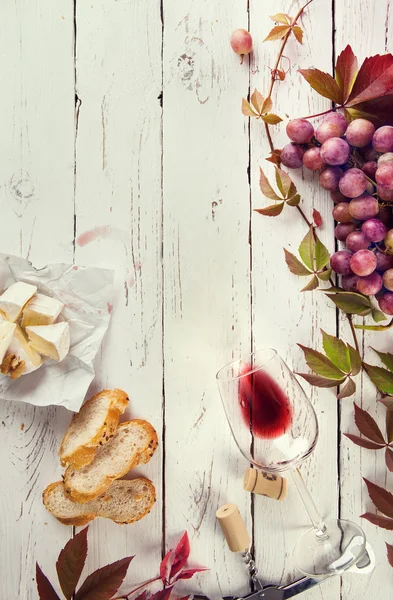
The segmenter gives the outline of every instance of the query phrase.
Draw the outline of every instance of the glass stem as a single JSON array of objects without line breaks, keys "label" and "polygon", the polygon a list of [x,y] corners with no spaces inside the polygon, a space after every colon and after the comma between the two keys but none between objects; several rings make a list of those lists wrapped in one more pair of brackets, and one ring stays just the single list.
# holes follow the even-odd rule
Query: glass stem
[{"label": "glass stem", "polygon": [[323,539],[327,538],[327,529],[323,520],[317,509],[313,500],[307,488],[299,469],[292,469],[291,473],[295,483],[311,521],[316,533],[317,537]]}]

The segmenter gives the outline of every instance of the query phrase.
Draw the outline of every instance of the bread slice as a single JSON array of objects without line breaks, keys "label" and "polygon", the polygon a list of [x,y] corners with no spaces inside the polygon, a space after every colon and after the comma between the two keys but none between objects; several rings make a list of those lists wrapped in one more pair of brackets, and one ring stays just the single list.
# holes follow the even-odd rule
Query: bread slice
[{"label": "bread slice", "polygon": [[93,461],[81,469],[74,469],[70,467],[66,470],[64,477],[64,487],[71,500],[81,503],[86,503],[100,496],[109,488],[113,480],[121,478],[131,469],[141,464],[147,463],[153,455],[158,445],[157,433],[149,422],[138,419],[121,423],[109,442],[98,449]]},{"label": "bread slice", "polygon": [[139,478],[132,480],[121,480],[115,481],[107,492],[97,499],[85,504],[78,503],[71,501],[65,491],[64,484],[60,481],[49,485],[43,493],[43,502],[48,511],[64,525],[82,526],[97,517],[108,518],[119,524],[128,524],[140,520],[149,513],[156,499],[155,488],[151,481],[145,478]]},{"label": "bread slice", "polygon": [[62,466],[70,465],[74,468],[80,468],[92,462],[98,447],[106,443],[113,435],[117,428],[120,415],[126,410],[129,399],[126,393],[118,389],[104,390],[93,397],[82,406],[80,412],[75,415],[64,437],[59,452]]}]

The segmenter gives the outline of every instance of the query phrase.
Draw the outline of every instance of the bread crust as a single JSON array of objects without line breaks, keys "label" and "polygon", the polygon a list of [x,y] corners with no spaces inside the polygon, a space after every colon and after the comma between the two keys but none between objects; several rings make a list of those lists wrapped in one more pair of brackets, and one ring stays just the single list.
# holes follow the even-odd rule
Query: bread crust
[{"label": "bread crust", "polygon": [[72,526],[81,526],[85,525],[97,517],[107,518],[118,524],[131,524],[144,518],[151,510],[156,500],[156,492],[153,484],[149,479],[141,477],[133,481],[143,482],[149,489],[151,498],[144,512],[136,518],[131,518],[125,521],[119,521],[112,519],[106,515],[102,515],[98,509],[97,512],[88,512],[84,515],[79,515],[78,517],[70,518],[57,516],[52,512],[48,506],[52,491],[59,486],[64,486],[63,482],[61,481],[49,484],[43,493],[43,502],[48,511],[60,522],[65,525]]},{"label": "bread crust", "polygon": [[128,473],[132,469],[142,464],[146,464],[153,456],[158,446],[158,436],[153,426],[148,421],[140,419],[135,419],[121,423],[119,427],[125,427],[133,424],[137,424],[145,429],[149,441],[146,446],[142,451],[135,454],[123,470],[119,472],[114,476],[105,475],[100,485],[91,493],[82,493],[75,489],[72,484],[72,471],[74,470],[71,466],[65,471],[64,478],[64,485],[65,491],[71,501],[83,504],[100,497],[109,489],[113,481],[119,479]]},{"label": "bread crust", "polygon": [[[95,395],[82,406],[80,412],[74,415],[70,425],[65,434],[59,450],[60,460],[62,466],[69,466],[78,469],[91,463],[95,456],[98,447],[108,441],[113,435],[117,429],[120,415],[124,413],[128,405],[129,399],[126,393],[118,388],[113,390],[104,390]],[[64,454],[64,449],[71,431],[77,421],[79,416],[87,405],[94,402],[103,395],[110,396],[111,401],[108,410],[104,423],[95,436],[86,444],[80,446],[68,455]]]}]

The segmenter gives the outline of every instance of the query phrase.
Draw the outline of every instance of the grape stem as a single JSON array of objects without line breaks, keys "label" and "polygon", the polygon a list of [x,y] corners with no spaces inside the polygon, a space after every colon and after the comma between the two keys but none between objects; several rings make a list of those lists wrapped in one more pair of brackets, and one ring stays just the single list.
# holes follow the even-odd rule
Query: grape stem
[{"label": "grape stem", "polygon": [[322,112],[306,116],[300,118],[305,119],[309,119],[325,115],[335,111],[338,109],[343,108],[342,106],[337,106],[334,108],[332,108]]}]

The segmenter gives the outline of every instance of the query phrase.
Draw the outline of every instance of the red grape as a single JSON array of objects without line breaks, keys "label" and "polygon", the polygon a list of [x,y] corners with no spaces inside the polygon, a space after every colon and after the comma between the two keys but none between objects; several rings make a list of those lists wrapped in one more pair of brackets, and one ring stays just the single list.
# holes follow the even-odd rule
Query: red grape
[{"label": "red grape", "polygon": [[230,43],[233,50],[238,54],[242,56],[250,53],[252,49],[252,38],[250,34],[247,30],[243,29],[236,29],[232,34],[230,39]]},{"label": "red grape", "polygon": [[348,160],[350,153],[350,148],[347,142],[341,138],[337,137],[334,137],[327,140],[322,144],[321,149],[321,156],[324,162],[330,165],[336,166],[344,164]]},{"label": "red grape", "polygon": [[360,152],[363,157],[365,161],[376,161],[377,159],[377,153],[372,146],[368,146],[368,147],[361,149]]},{"label": "red grape", "polygon": [[387,228],[380,220],[376,218],[372,218],[367,220],[363,223],[361,228],[366,237],[372,242],[379,242],[384,239],[387,232]]},{"label": "red grape", "polygon": [[346,139],[348,143],[352,146],[360,148],[366,147],[371,143],[375,129],[374,125],[369,121],[365,119],[359,118],[351,122],[348,126],[346,132]]},{"label": "red grape", "polygon": [[375,271],[377,264],[377,260],[374,253],[366,249],[362,249],[353,254],[350,260],[350,268],[355,274],[363,277],[369,275]]},{"label": "red grape", "polygon": [[376,182],[380,185],[389,190],[393,190],[393,164],[391,163],[383,164],[378,166],[375,176]]},{"label": "red grape", "polygon": [[389,230],[393,225],[393,215],[391,206],[380,206],[380,209],[378,215],[378,219],[380,219],[385,225]]},{"label": "red grape", "polygon": [[393,315],[393,293],[389,292],[387,292],[377,300],[380,308],[384,313],[389,315]]},{"label": "red grape", "polygon": [[370,245],[370,241],[365,234],[361,231],[354,231],[348,235],[345,241],[347,246],[348,250],[352,252],[356,252],[362,249],[367,249]]},{"label": "red grape", "polygon": [[332,216],[333,214],[334,219],[340,223],[348,223],[352,221],[352,216],[349,211],[349,205],[347,202],[343,202],[335,205],[332,211]]},{"label": "red grape", "polygon": [[283,165],[289,168],[299,168],[302,166],[303,162],[304,149],[300,146],[293,143],[288,143],[290,144],[285,145],[281,152],[280,158]]},{"label": "red grape", "polygon": [[371,195],[373,195],[375,192],[375,187],[371,182],[367,180],[366,188],[366,192]]},{"label": "red grape", "polygon": [[361,293],[367,295],[374,295],[378,293],[382,289],[383,285],[382,277],[377,272],[373,272],[373,273],[367,276],[363,277],[359,277],[357,284],[357,290]]},{"label": "red grape", "polygon": [[392,291],[393,291],[393,268],[390,268],[384,272],[383,275],[383,284],[387,290]]},{"label": "red grape", "polygon": [[389,202],[393,201],[393,190],[391,190],[382,185],[377,185],[377,192],[381,200],[388,202]]},{"label": "red grape", "polygon": [[343,174],[343,170],[338,167],[327,167],[320,173],[319,180],[321,187],[329,191],[333,192],[338,190],[339,181]]},{"label": "red grape", "polygon": [[345,241],[348,235],[356,230],[356,224],[354,223],[340,223],[335,227],[334,232],[334,234],[337,240],[341,241]]},{"label": "red grape", "polygon": [[331,257],[330,264],[333,270],[337,273],[343,275],[350,275],[352,272],[350,265],[350,261],[353,254],[347,251],[341,250],[334,253]]},{"label": "red grape", "polygon": [[314,127],[308,120],[304,119],[294,119],[288,122],[286,129],[286,132],[291,141],[301,144],[305,144],[309,142],[313,136],[314,132]]},{"label": "red grape", "polygon": [[334,137],[341,137],[341,129],[339,125],[337,125],[333,122],[323,122],[316,131],[315,136],[318,141],[322,144],[327,140]]},{"label": "red grape", "polygon": [[334,203],[345,202],[349,202],[350,198],[348,198],[342,194],[339,190],[338,190],[330,192],[330,195]]},{"label": "red grape", "polygon": [[379,157],[377,163],[379,168],[382,164],[389,164],[393,163],[393,152],[388,152],[384,154],[383,154]]},{"label": "red grape", "polygon": [[367,176],[372,179],[376,178],[375,177],[375,174],[378,166],[376,161],[368,161],[363,164],[362,169],[366,176]]},{"label": "red grape", "polygon": [[376,151],[384,153],[393,151],[393,126],[382,126],[382,127],[377,128],[373,136],[372,143],[373,146]]},{"label": "red grape", "polygon": [[351,200],[349,203],[349,212],[353,218],[363,221],[374,217],[378,214],[379,208],[377,199],[367,193],[365,193],[360,196]]},{"label": "red grape", "polygon": [[311,170],[318,170],[322,168],[325,164],[322,159],[320,155],[320,149],[315,146],[305,151],[303,158],[303,163],[305,167]]},{"label": "red grape", "polygon": [[393,256],[378,251],[375,253],[377,260],[377,265],[376,270],[382,272],[387,271],[385,270],[393,268]]},{"label": "red grape", "polygon": [[352,292],[356,292],[357,290],[357,282],[359,278],[358,276],[354,274],[349,274],[351,275],[342,276],[341,283],[342,287],[345,291]]},{"label": "red grape", "polygon": [[327,114],[323,120],[323,123],[328,122],[333,123],[337,126],[339,127],[339,133],[337,137],[340,137],[344,135],[346,131],[348,125],[345,117],[341,113],[335,112],[331,112]]},{"label": "red grape", "polygon": [[355,168],[351,168],[345,172],[339,182],[339,188],[343,195],[350,198],[355,198],[359,196],[365,192],[367,184],[367,180],[365,175],[362,170]]},{"label": "red grape", "polygon": [[389,254],[393,254],[393,229],[390,229],[387,233],[384,240],[386,250]]}]

